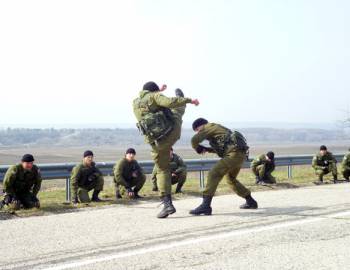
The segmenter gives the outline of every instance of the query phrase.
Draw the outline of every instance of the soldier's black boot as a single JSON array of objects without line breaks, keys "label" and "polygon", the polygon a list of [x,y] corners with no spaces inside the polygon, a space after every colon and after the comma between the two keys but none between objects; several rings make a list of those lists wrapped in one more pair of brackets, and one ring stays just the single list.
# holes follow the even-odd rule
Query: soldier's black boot
[{"label": "soldier's black boot", "polygon": [[258,203],[253,199],[251,195],[249,195],[244,199],[246,199],[246,203],[240,206],[240,209],[257,209],[258,207]]},{"label": "soldier's black boot", "polygon": [[162,196],[161,198],[163,206],[163,208],[159,214],[156,216],[159,218],[166,218],[170,215],[175,213],[176,211],[175,207],[173,206],[172,201],[171,195],[165,195],[167,196]]},{"label": "soldier's black boot", "polygon": [[213,196],[203,196],[203,200],[201,204],[196,208],[190,211],[189,214],[194,215],[199,215],[203,214],[204,215],[211,215],[212,213],[212,209],[211,204]]},{"label": "soldier's black boot", "polygon": [[134,190],[134,199],[140,199],[144,197],[140,196],[138,192],[140,192],[138,190]]},{"label": "soldier's black boot", "polygon": [[96,202],[103,202],[103,200],[101,200],[98,196],[100,192],[101,191],[98,191],[94,190],[91,200],[91,201]]},{"label": "soldier's black boot", "polygon": [[178,97],[184,97],[184,94],[182,90],[178,88],[176,89],[175,90],[175,95]]},{"label": "soldier's black boot", "polygon": [[182,185],[178,184],[177,185],[175,192],[176,193],[182,193],[182,186],[184,185],[180,184]]},{"label": "soldier's black boot", "polygon": [[338,180],[337,175],[333,175],[333,183],[336,184]]},{"label": "soldier's black boot", "polygon": [[260,177],[258,176],[256,176],[256,184],[258,184],[262,181]]}]

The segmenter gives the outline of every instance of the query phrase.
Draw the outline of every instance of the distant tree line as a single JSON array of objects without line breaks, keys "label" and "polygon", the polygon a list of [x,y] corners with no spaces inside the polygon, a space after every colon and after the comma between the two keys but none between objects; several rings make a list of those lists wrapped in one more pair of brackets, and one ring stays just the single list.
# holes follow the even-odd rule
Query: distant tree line
[{"label": "distant tree line", "polygon": [[[100,145],[114,145],[118,146],[131,145],[140,145],[144,143],[144,139],[139,133],[137,129],[34,129],[14,128],[0,129],[0,146],[36,145],[65,146]],[[248,128],[239,130],[247,137],[249,143],[277,143],[281,142],[302,143],[349,140],[349,134],[344,130],[299,129],[282,129],[260,128]],[[177,145],[188,145],[193,134],[193,130],[185,129],[182,133],[182,138]]]}]

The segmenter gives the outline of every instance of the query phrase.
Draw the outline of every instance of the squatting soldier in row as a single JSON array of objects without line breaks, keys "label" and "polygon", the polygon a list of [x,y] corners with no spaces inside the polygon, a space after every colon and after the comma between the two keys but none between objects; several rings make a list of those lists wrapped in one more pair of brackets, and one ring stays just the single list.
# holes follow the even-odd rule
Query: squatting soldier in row
[{"label": "squatting soldier in row", "polygon": [[344,157],[341,163],[341,172],[344,178],[349,181],[350,179],[349,180],[350,174],[350,148],[349,151]]},{"label": "squatting soldier in row", "polygon": [[[251,192],[236,179],[246,158],[246,154],[249,148],[243,135],[236,131],[232,131],[225,127],[214,123],[208,123],[207,119],[200,118],[193,122],[193,129],[197,134],[192,137],[192,146],[198,154],[203,154],[207,152],[216,153],[221,158],[209,172],[206,186],[203,192],[203,199],[202,204],[189,213],[193,215],[211,215],[212,211],[211,202],[220,181],[224,178],[235,193],[246,200],[246,203],[240,206],[241,209],[257,209],[259,204],[251,197]],[[203,140],[208,140],[211,147],[206,147],[200,144]]]},{"label": "squatting soldier in row", "polygon": [[331,172],[333,176],[334,182],[335,184],[337,180],[337,167],[336,165],[337,161],[331,152],[328,151],[326,146],[322,145],[318,154],[315,155],[312,161],[312,167],[314,168],[315,172],[318,177],[318,182],[315,184],[319,184],[323,183],[323,176]]},{"label": "squatting soldier in row", "polygon": [[159,218],[165,218],[177,211],[172,203],[171,190],[170,155],[170,151],[172,147],[181,136],[182,119],[186,108],[186,104],[200,105],[198,99],[185,98],[183,92],[179,89],[175,90],[176,97],[169,98],[160,93],[166,89],[166,85],[162,85],[161,90],[155,82],[147,82],[140,93],[138,98],[134,100],[133,105],[134,113],[138,122],[138,128],[145,137],[145,141],[150,144],[152,156],[157,170],[157,179],[161,200],[163,204],[163,208],[157,216]]},{"label": "squatting soldier in row", "polygon": [[114,181],[116,188],[116,199],[122,198],[121,194],[125,194],[125,190],[129,198],[139,199],[142,196],[139,196],[139,192],[145,184],[146,178],[145,174],[144,174],[142,169],[138,163],[135,158],[136,152],[134,148],[129,148],[126,152],[125,157],[116,163],[113,169],[114,175]]},{"label": "squatting soldier in row", "polygon": [[13,210],[19,210],[22,206],[27,209],[35,207],[38,208],[40,207],[40,203],[37,196],[39,191],[41,187],[42,179],[39,168],[34,164],[34,157],[30,154],[25,154],[22,158],[21,163],[10,167],[7,171],[4,178],[3,187],[5,193],[3,203],[9,206]]},{"label": "squatting soldier in row", "polygon": [[275,169],[275,167],[274,152],[270,151],[266,154],[263,154],[257,157],[253,160],[251,164],[251,168],[253,172],[256,177],[256,183],[259,184],[259,183],[264,184],[262,183],[275,184],[276,182],[275,177],[272,176],[272,173]]},{"label": "squatting soldier in row", "polygon": [[[182,188],[186,180],[187,174],[187,167],[184,162],[180,156],[173,152],[173,148],[171,148],[170,157],[171,182],[172,185],[177,184],[176,190],[175,193],[180,193],[182,192]],[[158,191],[157,180],[157,170],[156,165],[153,170],[152,175],[153,191]]]},{"label": "squatting soldier in row", "polygon": [[[74,167],[71,174],[71,183],[72,197],[73,203],[88,203],[91,201],[95,202],[99,202],[103,201],[99,198],[99,194],[103,189],[104,183],[104,179],[102,174],[99,169],[95,166],[93,151],[88,150],[83,153],[83,161],[79,164]],[[89,191],[93,190],[92,197],[90,201],[89,192]]]}]

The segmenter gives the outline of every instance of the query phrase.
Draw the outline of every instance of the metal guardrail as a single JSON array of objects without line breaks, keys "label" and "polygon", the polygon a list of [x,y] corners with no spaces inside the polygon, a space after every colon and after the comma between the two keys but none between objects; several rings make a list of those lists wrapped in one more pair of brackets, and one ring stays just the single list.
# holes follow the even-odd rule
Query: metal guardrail
[{"label": "metal guardrail", "polygon": [[[70,202],[70,177],[71,171],[77,163],[55,163],[51,164],[37,164],[41,171],[42,176],[44,180],[61,179],[66,179],[66,200]],[[204,172],[209,171],[219,159],[192,159],[190,160],[184,160],[185,163],[189,172],[199,172],[200,188],[204,187],[205,176]],[[292,178],[292,166],[303,165],[311,165],[313,156],[309,155],[298,155],[294,156],[280,156],[275,158],[276,166],[287,166],[288,178]],[[100,169],[104,176],[109,176],[113,175],[113,167],[116,162],[97,162],[96,166]],[[140,161],[139,163],[146,174],[150,174],[153,171],[154,161]],[[2,182],[5,174],[10,165],[4,165],[0,167],[0,182]],[[243,168],[249,168],[252,160],[251,158],[244,163]],[[343,158],[343,154],[334,155],[339,162]]]}]

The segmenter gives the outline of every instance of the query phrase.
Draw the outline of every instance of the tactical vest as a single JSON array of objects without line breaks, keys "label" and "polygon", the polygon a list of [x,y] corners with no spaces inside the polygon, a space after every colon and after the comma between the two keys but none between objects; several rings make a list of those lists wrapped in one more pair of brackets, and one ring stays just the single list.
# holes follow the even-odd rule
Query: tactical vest
[{"label": "tactical vest", "polygon": [[81,177],[79,178],[78,185],[84,187],[90,187],[90,186],[95,184],[98,179],[99,175],[100,177],[100,172],[94,165],[90,167],[84,167],[82,166],[80,170]]},{"label": "tactical vest", "polygon": [[240,132],[236,131],[227,130],[227,133],[224,135],[218,135],[211,139],[209,143],[210,145],[220,157],[223,157],[228,149],[231,148],[236,151],[242,151],[248,153],[249,147],[247,143],[245,138]]},{"label": "tactical vest", "polygon": [[14,188],[16,192],[29,192],[33,187],[35,183],[36,183],[39,176],[39,172],[37,167],[33,165],[32,171],[27,171],[23,169],[21,164],[18,164],[16,169],[17,171],[16,178],[14,182]]},{"label": "tactical vest", "polygon": [[333,157],[329,154],[327,154],[324,156],[317,155],[316,160],[317,167],[318,166],[326,167],[329,166],[330,163],[334,163],[334,162],[331,157]]},{"label": "tactical vest", "polygon": [[138,108],[141,113],[141,120],[137,123],[137,127],[142,135],[147,137],[151,143],[159,141],[166,136],[173,130],[174,124],[173,116],[171,110],[167,108],[163,108],[153,112],[150,108],[150,104],[152,96],[149,93],[141,98],[137,98],[134,102],[134,108]]}]

